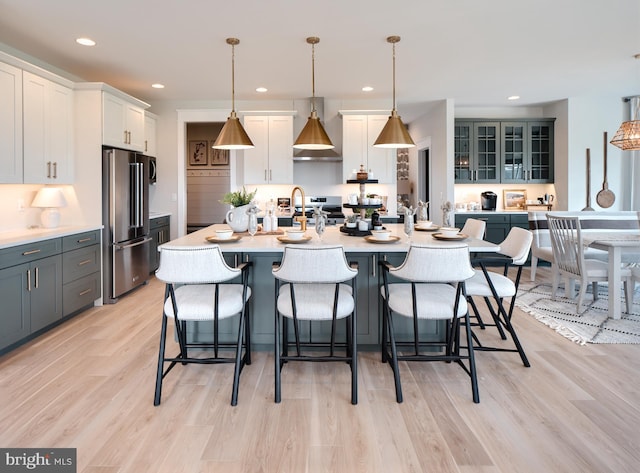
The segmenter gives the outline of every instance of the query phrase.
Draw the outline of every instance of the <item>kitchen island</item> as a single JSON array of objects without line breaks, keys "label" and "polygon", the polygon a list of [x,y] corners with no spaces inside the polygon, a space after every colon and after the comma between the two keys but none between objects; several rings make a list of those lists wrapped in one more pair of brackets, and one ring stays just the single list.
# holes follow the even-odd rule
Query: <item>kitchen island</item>
[{"label": "kitchen island", "polygon": [[[386,224],[385,227],[391,230],[393,236],[399,237],[398,241],[387,243],[371,243],[363,237],[350,236],[340,231],[339,226],[328,226],[320,241],[313,227],[308,228],[306,234],[312,239],[300,245],[343,245],[348,260],[359,264],[357,304],[358,342],[361,347],[374,347],[380,342],[380,325],[379,286],[381,282],[377,261],[384,260],[398,266],[404,259],[410,244],[401,224]],[[278,240],[277,235],[254,235],[242,234],[240,239],[219,244],[228,264],[235,266],[240,262],[251,261],[253,265],[250,281],[252,292],[250,304],[253,349],[272,349],[274,318],[274,280],[271,273],[273,263],[280,261],[285,244]],[[215,229],[228,227],[217,224],[160,245],[160,253],[163,247],[193,247],[211,245],[205,238],[215,236]],[[489,242],[470,238],[464,241],[472,252],[499,252],[499,247]],[[189,335],[193,341],[205,341],[211,337],[211,326],[192,324],[189,329]],[[433,321],[426,321],[419,327],[427,337],[436,340],[442,339],[442,325]],[[452,243],[433,239],[433,232],[413,231],[412,240],[417,243],[427,243],[447,246]],[[313,332],[309,326],[305,327],[303,336],[312,341],[326,340],[330,332],[330,325],[318,330],[316,325]],[[237,323],[235,319],[220,322],[224,336],[233,337]],[[408,324],[406,331],[399,327],[395,334],[413,333]],[[286,232],[287,226],[280,229]]]}]

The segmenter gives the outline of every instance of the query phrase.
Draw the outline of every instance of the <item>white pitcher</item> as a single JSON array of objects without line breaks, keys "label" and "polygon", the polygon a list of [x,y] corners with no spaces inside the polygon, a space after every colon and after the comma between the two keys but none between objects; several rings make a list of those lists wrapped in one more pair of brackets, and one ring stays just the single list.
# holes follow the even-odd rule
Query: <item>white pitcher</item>
[{"label": "white pitcher", "polygon": [[233,231],[239,233],[247,231],[248,227],[249,219],[247,212],[248,209],[254,206],[254,204],[247,204],[242,206],[234,208],[228,211],[225,218],[227,224],[231,227]]}]

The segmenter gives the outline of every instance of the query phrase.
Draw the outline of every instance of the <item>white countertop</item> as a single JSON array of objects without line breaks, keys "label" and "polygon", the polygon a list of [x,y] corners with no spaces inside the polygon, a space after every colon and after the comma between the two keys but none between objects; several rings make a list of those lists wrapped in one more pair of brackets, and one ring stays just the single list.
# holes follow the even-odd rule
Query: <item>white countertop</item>
[{"label": "white countertop", "polygon": [[28,244],[44,240],[62,237],[79,233],[96,230],[100,230],[104,227],[101,225],[73,225],[69,226],[63,226],[53,229],[38,228],[28,229],[23,229],[0,232],[0,249],[7,248],[24,244]]},{"label": "white countertop", "polygon": [[[386,228],[390,229],[393,235],[400,237],[400,241],[387,243],[374,243],[367,241],[364,237],[350,236],[341,232],[338,226],[327,226],[321,243],[313,227],[307,228],[306,235],[312,237],[310,241],[300,244],[309,245],[342,245],[346,252],[361,252],[365,253],[380,252],[406,252],[409,246],[408,238],[403,234],[403,224],[385,224]],[[285,245],[277,239],[277,235],[257,235],[253,237],[244,233],[239,241],[219,243],[223,252],[242,252],[259,253],[282,252]],[[166,243],[160,246],[182,246],[193,247],[210,245],[205,238],[209,236],[215,236],[215,228],[229,228],[223,224],[215,224]],[[472,252],[499,252],[499,246],[483,240],[469,238],[464,241]],[[417,243],[427,243],[445,246],[453,244],[451,242],[438,240],[433,238],[433,232],[420,231],[414,230],[412,240]],[[286,232],[288,227],[279,227]]]},{"label": "white countertop", "polygon": [[151,219],[164,217],[169,216],[171,216],[171,212],[149,212],[149,218]]},{"label": "white countertop", "polygon": [[513,214],[528,215],[528,211],[519,210],[517,211],[498,210],[494,211],[490,210],[478,210],[474,211],[470,210],[456,210],[455,213],[458,214],[467,214],[471,215],[478,214]]}]

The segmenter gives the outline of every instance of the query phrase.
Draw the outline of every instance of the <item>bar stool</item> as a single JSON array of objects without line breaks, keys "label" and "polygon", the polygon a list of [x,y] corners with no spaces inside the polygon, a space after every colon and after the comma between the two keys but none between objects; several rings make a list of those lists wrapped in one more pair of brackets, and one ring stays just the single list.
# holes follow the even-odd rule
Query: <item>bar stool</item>
[{"label": "bar stool", "polygon": [[[473,343],[468,308],[465,296],[465,281],[475,274],[471,266],[468,245],[454,244],[447,246],[432,246],[413,243],[410,247],[403,264],[395,268],[385,261],[379,263],[382,268],[383,282],[380,292],[383,303],[382,361],[390,363],[394,376],[397,403],[402,403],[403,399],[398,361],[456,361],[470,377],[473,401],[478,404],[479,398]],[[418,320],[446,320],[446,341],[423,341],[419,339]],[[393,319],[395,315],[413,319],[414,341],[396,341]],[[461,319],[464,323],[467,342],[467,347],[460,345]],[[441,352],[428,354],[425,349],[438,347]],[[413,353],[399,353],[398,348],[407,347],[407,352],[412,349]],[[390,276],[399,279],[399,282],[389,282]],[[463,354],[461,349],[465,349],[467,353]]]},{"label": "bar stool", "polygon": [[[243,263],[236,268],[229,267],[224,260],[222,253],[218,245],[209,245],[205,247],[161,247],[159,268],[156,272],[156,277],[166,283],[158,360],[154,405],[160,405],[163,379],[177,364],[188,364],[235,363],[231,402],[232,407],[237,404],[240,373],[245,365],[251,365],[249,312],[247,302],[251,295],[251,289],[248,285],[250,262]],[[208,321],[213,323],[213,343],[201,343],[189,342],[187,338],[187,322],[203,322]],[[218,321],[239,315],[237,338],[235,342],[219,342]],[[171,358],[165,355],[167,327],[168,318],[173,318],[179,347],[179,354]],[[213,349],[213,357],[190,357],[188,352],[190,348]],[[220,351],[229,348],[235,349],[235,357],[223,356]],[[241,283],[231,283],[237,277],[241,277]],[[164,369],[166,362],[169,366]]]},{"label": "bar stool", "polygon": [[[304,247],[289,245],[284,248],[281,264],[275,264],[272,272],[275,279],[275,341],[274,345],[275,363],[275,403],[281,402],[281,370],[288,361],[346,361],[351,367],[351,404],[357,404],[357,371],[356,288],[357,265],[347,263],[343,246]],[[303,342],[300,336],[300,321],[331,321],[331,334],[329,343],[311,340]],[[337,320],[346,319],[346,342],[342,343],[336,342]],[[320,348],[329,349],[329,355],[303,354],[302,348]],[[288,320],[293,322],[295,342],[290,342],[288,338]],[[336,347],[344,349],[344,355],[335,354]],[[289,354],[289,348],[295,348],[295,354]],[[282,329],[282,342],[279,336]]]}]

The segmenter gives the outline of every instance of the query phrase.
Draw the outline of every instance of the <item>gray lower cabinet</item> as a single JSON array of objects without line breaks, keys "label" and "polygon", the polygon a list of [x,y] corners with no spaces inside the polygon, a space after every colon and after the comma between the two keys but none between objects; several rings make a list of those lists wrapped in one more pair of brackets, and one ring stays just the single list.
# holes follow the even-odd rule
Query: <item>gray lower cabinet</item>
[{"label": "gray lower cabinet", "polygon": [[69,315],[91,304],[100,297],[100,285],[101,281],[100,270],[101,266],[100,262],[101,252],[99,231],[93,231],[63,238],[63,316]]},{"label": "gray lower cabinet", "polygon": [[0,353],[8,350],[60,321],[65,317],[91,304],[100,297],[100,231],[95,231],[23,245],[0,250],[0,297],[4,308],[0,313]]},{"label": "gray lower cabinet", "polygon": [[158,246],[170,240],[170,217],[168,216],[150,218],[150,236],[152,239],[149,249],[150,272],[153,273],[158,269],[160,256],[158,250]]}]

